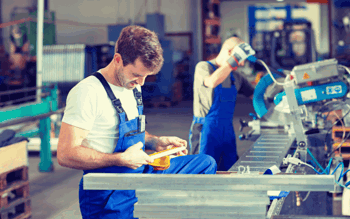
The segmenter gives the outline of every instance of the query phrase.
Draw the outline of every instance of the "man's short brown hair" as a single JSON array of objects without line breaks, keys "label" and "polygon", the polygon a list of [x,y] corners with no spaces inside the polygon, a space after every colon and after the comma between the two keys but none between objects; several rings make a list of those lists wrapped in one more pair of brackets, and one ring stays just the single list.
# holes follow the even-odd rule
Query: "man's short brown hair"
[{"label": "man's short brown hair", "polygon": [[123,60],[123,65],[134,64],[135,60],[139,58],[147,69],[155,73],[159,72],[162,66],[164,61],[163,56],[163,51],[156,33],[143,27],[139,26],[129,26],[122,29],[121,33],[116,43],[115,49],[115,53],[119,53]]}]

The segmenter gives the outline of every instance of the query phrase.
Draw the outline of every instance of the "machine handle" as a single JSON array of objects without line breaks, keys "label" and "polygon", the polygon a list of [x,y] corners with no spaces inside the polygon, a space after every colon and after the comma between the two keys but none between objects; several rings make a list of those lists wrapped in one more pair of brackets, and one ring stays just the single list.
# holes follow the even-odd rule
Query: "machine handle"
[{"label": "machine handle", "polygon": [[245,134],[241,134],[240,136],[239,134],[239,139],[242,141],[246,139],[246,135]]},{"label": "machine handle", "polygon": [[244,128],[244,127],[248,127],[248,123],[245,121],[241,119],[239,120],[240,124],[240,129],[239,129],[241,133],[242,131]]}]

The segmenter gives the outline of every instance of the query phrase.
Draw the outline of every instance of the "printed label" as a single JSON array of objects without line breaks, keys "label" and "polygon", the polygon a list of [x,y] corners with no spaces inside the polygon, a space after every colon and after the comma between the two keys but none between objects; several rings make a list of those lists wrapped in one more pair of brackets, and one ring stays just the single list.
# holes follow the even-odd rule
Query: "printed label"
[{"label": "printed label", "polygon": [[145,115],[140,115],[139,118],[139,132],[144,132],[145,130]]},{"label": "printed label", "polygon": [[309,90],[300,92],[302,99],[304,102],[307,101],[311,100],[315,100],[317,97],[315,89],[311,89],[313,90]]},{"label": "printed label", "polygon": [[326,94],[328,95],[333,94],[337,94],[342,93],[342,89],[341,85],[337,85],[333,86],[327,86],[326,89]]}]

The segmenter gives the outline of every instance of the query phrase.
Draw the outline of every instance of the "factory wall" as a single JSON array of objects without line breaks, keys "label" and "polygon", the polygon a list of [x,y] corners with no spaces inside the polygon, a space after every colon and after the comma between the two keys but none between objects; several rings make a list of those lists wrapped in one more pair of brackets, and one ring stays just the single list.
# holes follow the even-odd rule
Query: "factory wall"
[{"label": "factory wall", "polygon": [[[178,0],[174,1],[170,0],[117,0],[89,1],[77,0],[79,1],[63,0],[57,1],[49,0],[49,7],[50,11],[54,11],[56,15],[56,28],[57,44],[85,43],[86,44],[98,44],[107,43],[107,25],[123,23],[145,23],[146,13],[152,13],[159,12],[165,15],[165,32],[179,32],[192,31],[191,17],[198,11],[193,6],[193,1],[196,2],[200,0]],[[35,5],[37,1],[31,0],[2,0],[2,21],[6,22],[10,21],[10,14],[14,7],[29,7]],[[9,34],[9,28],[3,28],[3,38],[7,41]]]},{"label": "factory wall", "polygon": [[[77,43],[98,44],[107,43],[107,25],[131,23],[145,23],[146,13],[154,13],[158,11],[165,15],[165,32],[191,31],[191,24],[190,20],[191,10],[191,1],[185,0],[179,0],[175,1],[169,0],[161,0],[159,5],[157,0],[142,1],[138,0],[115,0],[93,1],[78,1],[64,0],[56,1],[50,0],[50,10],[56,11],[57,27],[57,44]],[[68,20],[78,22],[79,23],[68,22]]]},{"label": "factory wall", "polygon": [[[49,0],[49,6],[50,10],[55,12],[56,16],[56,40],[57,44],[70,44],[74,43],[95,44],[101,44],[108,43],[108,39],[107,26],[119,23],[145,23],[146,13],[154,13],[158,11],[165,15],[165,32],[184,32],[191,31],[193,34],[193,46],[194,50],[193,57],[195,62],[201,60],[202,49],[201,44],[202,39],[201,32],[201,0],[143,0],[115,0],[93,1]],[[222,23],[221,26],[221,36],[225,40],[227,31],[233,29],[241,35],[244,40],[248,41],[248,21],[247,6],[253,4],[262,3],[262,1],[247,0],[249,1],[222,1],[220,6]],[[327,5],[309,4],[309,11],[294,12],[292,16],[299,17],[304,17],[312,21],[315,32],[317,48],[318,53],[327,53],[329,49],[328,44],[328,29],[327,12]],[[4,23],[10,21],[10,13],[14,7],[29,7],[37,2],[33,0],[2,0],[2,19]],[[8,44],[9,28],[3,28],[3,36],[6,48]]]}]

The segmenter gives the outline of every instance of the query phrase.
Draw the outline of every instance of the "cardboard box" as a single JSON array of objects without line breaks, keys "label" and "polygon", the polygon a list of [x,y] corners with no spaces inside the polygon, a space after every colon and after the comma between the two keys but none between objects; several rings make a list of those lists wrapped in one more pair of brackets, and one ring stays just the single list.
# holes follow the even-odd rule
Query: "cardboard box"
[{"label": "cardboard box", "polygon": [[27,144],[27,140],[20,142],[0,148],[0,174],[3,173],[10,171],[13,169],[23,166],[28,166],[28,161]]}]

